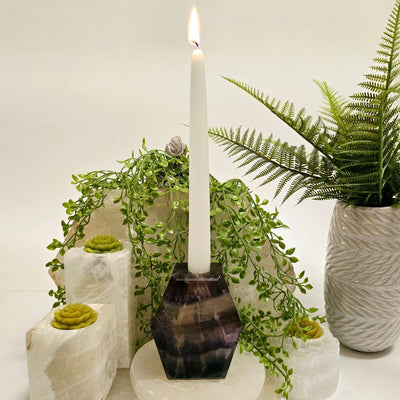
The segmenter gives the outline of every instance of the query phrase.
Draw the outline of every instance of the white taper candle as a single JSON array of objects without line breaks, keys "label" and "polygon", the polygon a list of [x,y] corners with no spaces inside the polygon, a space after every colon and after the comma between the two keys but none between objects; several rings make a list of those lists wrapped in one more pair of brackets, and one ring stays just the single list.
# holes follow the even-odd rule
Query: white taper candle
[{"label": "white taper candle", "polygon": [[189,232],[188,255],[188,268],[191,273],[205,273],[209,271],[210,267],[210,206],[209,181],[208,136],[208,129],[206,95],[206,88],[205,69],[203,51],[199,48],[199,34],[197,14],[195,8],[193,8],[189,28],[189,41],[197,47],[192,52],[191,67],[190,108],[190,135],[189,148],[190,152],[189,175]]}]

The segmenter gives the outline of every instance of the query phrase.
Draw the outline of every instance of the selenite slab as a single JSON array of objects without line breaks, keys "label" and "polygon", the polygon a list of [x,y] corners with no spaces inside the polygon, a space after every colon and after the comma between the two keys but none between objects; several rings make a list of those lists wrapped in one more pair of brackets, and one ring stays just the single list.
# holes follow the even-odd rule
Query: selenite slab
[{"label": "selenite slab", "polygon": [[265,377],[265,370],[256,357],[251,354],[235,352],[229,371],[225,379],[215,380],[168,380],[166,376],[154,341],[152,340],[142,347],[136,354],[132,362],[130,373],[131,382],[135,392],[139,400],[152,400],[156,399],[169,400],[211,400],[215,399],[222,400],[256,400],[260,394],[263,388]]},{"label": "selenite slab", "polygon": [[[112,387],[108,396],[106,400],[139,400],[133,389],[130,379],[130,369],[118,369],[117,374]],[[257,400],[281,400],[281,396],[275,393],[275,389],[276,389],[280,386],[275,377],[272,377],[267,374],[266,373],[264,385],[260,394]],[[204,399],[207,400],[213,400],[211,399]],[[241,399],[246,400],[246,398]]]},{"label": "selenite slab", "polygon": [[132,247],[129,242],[123,242],[124,248],[118,252],[99,254],[87,253],[81,248],[72,248],[66,253],[64,258],[66,298],[67,303],[87,303],[114,304],[116,308],[117,326],[117,348],[118,368],[130,368],[133,352],[134,333],[135,311],[133,305],[132,268],[131,263],[131,251]]},{"label": "selenite slab", "polygon": [[290,378],[294,388],[289,394],[290,400],[324,400],[331,396],[336,390],[338,386],[339,374],[339,341],[332,336],[327,324],[321,324],[324,333],[320,338],[310,339],[304,342],[297,338],[294,338],[297,346],[297,350],[293,348],[290,339],[285,339],[284,345],[289,354],[289,359],[284,358],[284,362],[288,365],[289,368],[293,368],[293,374]]},{"label": "selenite slab", "polygon": [[92,308],[98,312],[98,318],[95,323],[85,328],[72,330],[59,330],[50,325],[53,318],[53,312],[49,313],[43,320],[26,334],[26,346],[30,392],[30,400],[98,400],[106,398],[109,392],[116,374],[117,361],[116,352],[116,326],[115,309],[114,305],[89,304]]}]

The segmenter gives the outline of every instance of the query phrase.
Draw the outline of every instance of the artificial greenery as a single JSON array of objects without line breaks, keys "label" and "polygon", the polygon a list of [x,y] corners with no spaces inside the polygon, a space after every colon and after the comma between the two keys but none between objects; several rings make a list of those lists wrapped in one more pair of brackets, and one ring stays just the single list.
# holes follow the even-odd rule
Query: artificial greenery
[{"label": "artificial greenery", "polygon": [[238,129],[212,128],[209,132],[211,138],[220,145],[242,166],[247,166],[247,173],[256,173],[255,179],[264,178],[262,185],[278,179],[276,196],[285,188],[284,201],[298,191],[303,190],[299,202],[307,198],[322,199],[337,199],[353,205],[366,206],[391,206],[400,203],[400,171],[399,108],[396,103],[400,95],[400,87],[397,79],[400,69],[398,58],[400,43],[400,1],[397,0],[388,22],[370,72],[365,76],[366,80],[358,85],[363,89],[347,99],[340,96],[324,82],[316,82],[321,89],[325,102],[322,114],[314,123],[303,108],[296,114],[294,104],[288,102],[282,103],[265,95],[260,91],[246,84],[233,79],[226,79],[249,94],[260,102],[310,144],[314,149],[307,154],[305,146],[293,146],[272,137],[265,138],[254,131]]},{"label": "artificial greenery", "polygon": [[[138,158],[134,156],[122,162],[122,168],[118,171],[97,171],[73,176],[73,182],[80,194],[80,198],[63,203],[69,218],[61,223],[64,234],[64,241],[54,239],[48,248],[59,251],[60,257],[52,259],[47,265],[53,272],[63,267],[61,256],[85,236],[84,229],[89,222],[93,211],[103,206],[107,196],[112,196],[119,207],[132,245],[136,281],[135,294],[138,298],[137,316],[143,336],[143,342],[150,338],[150,325],[175,263],[184,262],[188,228],[188,156],[183,154],[173,157],[163,151],[155,150],[147,151],[144,142]],[[287,227],[279,220],[277,211],[270,212],[265,209],[267,201],[261,201],[257,195],[253,196],[248,188],[242,181],[235,179],[222,183],[210,175],[210,213],[212,261],[223,264],[227,282],[232,286],[243,280],[253,287],[265,307],[255,307],[240,298],[236,298],[243,327],[239,342],[241,348],[254,353],[272,374],[281,376],[283,383],[277,391],[287,397],[291,388],[290,377],[292,371],[287,368],[284,359],[289,355],[283,347],[284,339],[289,336],[292,328],[298,324],[298,317],[312,319],[309,315],[317,312],[314,308],[306,309],[292,292],[295,287],[302,293],[312,288],[302,271],[296,279],[289,271],[290,265],[298,261],[294,254],[294,248],[287,249],[279,231]],[[259,251],[268,245],[275,268],[275,274],[265,271]],[[149,224],[149,210],[157,211],[161,207],[168,207],[168,217]],[[63,300],[64,289],[60,286],[57,291],[49,291],[56,299],[55,305],[59,305]],[[306,333],[301,336],[306,341]]]}]

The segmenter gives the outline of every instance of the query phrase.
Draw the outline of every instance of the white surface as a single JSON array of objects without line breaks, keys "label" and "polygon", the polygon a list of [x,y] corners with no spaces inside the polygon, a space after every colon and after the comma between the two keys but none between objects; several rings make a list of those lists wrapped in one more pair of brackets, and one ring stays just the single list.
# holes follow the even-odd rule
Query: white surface
[{"label": "white surface", "polygon": [[252,354],[246,353],[240,354],[238,350],[234,354],[228,373],[225,379],[210,380],[169,380],[166,376],[157,349],[155,342],[152,340],[142,347],[136,354],[133,359],[130,374],[132,386],[136,394],[140,400],[151,400],[155,399],[172,400],[185,400],[189,399],[198,400],[210,399],[229,400],[242,400],[244,397],[247,400],[256,400],[260,394],[264,384],[265,376],[265,369]]},{"label": "white surface", "polygon": [[[140,146],[142,137],[146,137],[149,148],[163,148],[172,136],[179,135],[188,143],[188,129],[179,123],[187,123],[189,118],[190,46],[187,41],[187,24],[192,3],[184,0],[155,1],[123,0],[106,1],[2,0],[0,7],[0,112],[2,191],[0,239],[1,260],[0,303],[3,314],[0,347],[1,358],[0,391],[5,400],[28,400],[28,391],[24,344],[24,334],[50,310],[51,302],[46,293],[53,286],[43,266],[53,255],[44,248],[53,237],[62,238],[60,221],[65,215],[61,203],[78,195],[70,183],[70,175],[91,170],[120,168],[114,160],[126,158]],[[246,2],[235,0],[199,1],[197,5],[202,28],[202,46],[206,56],[209,124],[236,127],[241,124],[261,130],[267,135],[272,132],[292,143],[300,143],[300,139],[253,100],[220,78],[225,75],[247,81],[274,96],[292,100],[315,115],[321,104],[321,97],[311,78],[324,79],[344,95],[351,95],[367,70],[395,0],[306,0],[250,0]],[[327,235],[333,202],[306,202],[295,208],[295,199],[280,207],[280,200],[274,200],[268,207],[279,207],[281,219],[292,228],[282,233],[289,247],[297,247],[297,272],[305,269],[315,288],[303,301],[308,305],[323,306],[323,278]],[[334,400],[397,400],[400,389],[400,342],[390,350],[378,355],[365,355],[341,349],[341,379]],[[221,152],[220,148],[210,144],[210,172],[221,180],[244,175]],[[261,197],[273,198],[273,187],[257,188],[257,183],[249,182]]]}]

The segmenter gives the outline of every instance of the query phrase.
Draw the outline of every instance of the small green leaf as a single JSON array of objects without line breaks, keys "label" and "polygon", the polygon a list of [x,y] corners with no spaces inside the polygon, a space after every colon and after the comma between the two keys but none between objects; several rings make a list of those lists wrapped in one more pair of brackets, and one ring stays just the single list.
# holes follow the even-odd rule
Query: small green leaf
[{"label": "small green leaf", "polygon": [[285,253],[287,254],[285,255],[292,255],[294,253],[295,249],[296,248],[289,248],[291,249],[287,249]]}]

